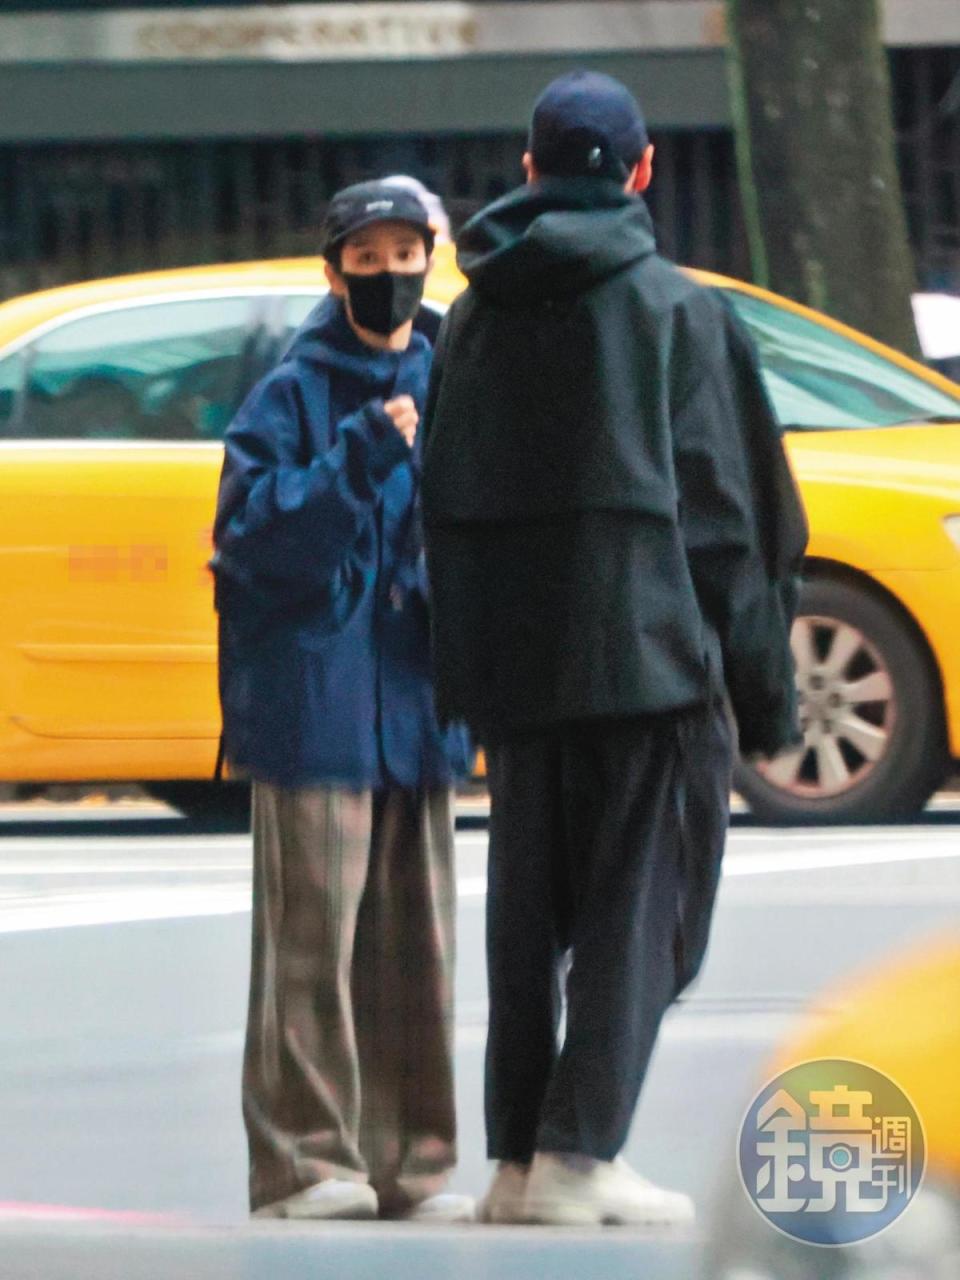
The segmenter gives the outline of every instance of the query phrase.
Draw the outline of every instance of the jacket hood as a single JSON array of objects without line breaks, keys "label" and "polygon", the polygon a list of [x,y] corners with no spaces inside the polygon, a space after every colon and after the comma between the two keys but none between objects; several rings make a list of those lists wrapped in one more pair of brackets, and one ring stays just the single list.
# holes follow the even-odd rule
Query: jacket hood
[{"label": "jacket hood", "polygon": [[645,203],[639,196],[625,193],[619,183],[591,178],[549,178],[513,191],[475,216],[458,236],[458,265],[476,291],[501,303],[520,307],[544,298],[580,294],[603,279],[656,252],[653,224]]},{"label": "jacket hood", "polygon": [[330,292],[312,311],[294,336],[283,357],[285,361],[302,360],[321,364],[369,382],[389,382],[398,372],[400,364],[412,355],[422,355],[430,350],[430,343],[420,332],[413,331],[409,346],[403,351],[382,351],[368,346],[359,339],[351,327],[342,301]]}]

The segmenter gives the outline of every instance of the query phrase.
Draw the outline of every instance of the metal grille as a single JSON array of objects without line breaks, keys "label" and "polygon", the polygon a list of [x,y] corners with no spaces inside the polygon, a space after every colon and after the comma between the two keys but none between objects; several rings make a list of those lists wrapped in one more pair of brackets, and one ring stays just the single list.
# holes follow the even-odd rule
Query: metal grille
[{"label": "metal grille", "polygon": [[900,158],[905,190],[905,201],[922,287],[960,291],[960,48],[898,51],[891,54],[897,119],[900,131]]},{"label": "metal grille", "polygon": [[[199,142],[0,146],[0,297],[62,283],[152,268],[312,253],[327,199],[341,185],[390,172],[414,173],[445,198],[455,228],[480,206],[520,182],[524,137],[519,134],[427,137],[385,136],[350,140],[315,137]],[[915,49],[892,54],[906,203],[923,287],[960,289],[960,50]],[[749,277],[731,137],[727,130],[700,130],[656,133],[657,163],[650,201],[663,251],[676,261]]]},{"label": "metal grille", "polygon": [[[443,196],[455,227],[462,224],[470,214],[520,181],[524,137],[520,135],[461,138],[373,138],[346,142],[308,138],[277,141],[0,147],[0,293],[5,296],[66,282],[161,267],[310,253],[316,250],[318,229],[328,197],[341,185],[390,172],[413,172]],[[721,132],[658,135],[658,173],[651,202],[665,252],[681,261],[718,269],[745,270],[730,136]]]}]

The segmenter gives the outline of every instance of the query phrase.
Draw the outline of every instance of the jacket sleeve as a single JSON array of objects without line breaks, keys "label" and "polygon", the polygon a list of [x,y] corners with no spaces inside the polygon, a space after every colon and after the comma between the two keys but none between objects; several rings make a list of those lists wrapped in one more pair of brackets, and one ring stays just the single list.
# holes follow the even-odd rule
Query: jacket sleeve
[{"label": "jacket sleeve", "polygon": [[741,754],[770,756],[798,741],[795,676],[790,639],[808,533],[804,511],[750,337],[726,305],[700,292],[691,310],[679,319],[672,364],[672,427],[681,521],[688,561],[701,608],[720,638],[727,687],[738,723]]},{"label": "jacket sleeve", "polygon": [[214,533],[214,568],[270,595],[300,597],[327,584],[371,518],[384,482],[394,466],[411,455],[409,448],[384,411],[381,401],[372,401],[337,423],[332,448],[310,459],[309,440],[330,439],[326,391],[308,399],[290,366],[281,366],[255,388],[227,430]]},{"label": "jacket sleeve", "polygon": [[430,375],[422,422],[418,437],[421,467],[425,467],[433,422],[438,404],[447,350],[449,345],[451,328],[455,321],[457,306],[456,300],[447,311],[439,328],[433,350]]},{"label": "jacket sleeve", "polygon": [[424,599],[429,602],[431,598],[431,589],[429,571],[429,533],[425,521],[425,483],[429,465],[429,446],[439,399],[451,329],[455,321],[458,305],[456,300],[447,310],[439,328],[433,350],[430,375],[423,417],[417,440],[421,478],[418,504],[424,550],[417,562],[418,587]]}]

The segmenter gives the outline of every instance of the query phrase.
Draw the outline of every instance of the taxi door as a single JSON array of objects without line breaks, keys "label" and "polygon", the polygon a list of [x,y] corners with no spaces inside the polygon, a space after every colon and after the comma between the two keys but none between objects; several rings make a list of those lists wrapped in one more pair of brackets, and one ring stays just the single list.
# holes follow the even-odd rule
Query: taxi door
[{"label": "taxi door", "polygon": [[0,489],[0,593],[5,615],[0,642],[0,777],[38,780],[209,776],[219,734],[212,581],[206,568],[222,452],[221,433],[256,374],[260,318],[268,299],[244,294],[168,297],[76,313],[44,330],[0,364]]}]

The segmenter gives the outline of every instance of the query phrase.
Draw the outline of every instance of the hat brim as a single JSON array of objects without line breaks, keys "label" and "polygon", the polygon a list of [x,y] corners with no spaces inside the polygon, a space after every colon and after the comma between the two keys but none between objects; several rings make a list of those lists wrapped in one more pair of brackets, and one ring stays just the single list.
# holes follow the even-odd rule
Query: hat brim
[{"label": "hat brim", "polygon": [[328,258],[331,252],[340,249],[350,237],[366,227],[389,222],[401,223],[412,228],[421,235],[425,243],[428,255],[434,251],[436,234],[431,226],[400,215],[386,215],[382,213],[373,213],[355,223],[335,238],[327,242],[322,249],[323,256]]}]

